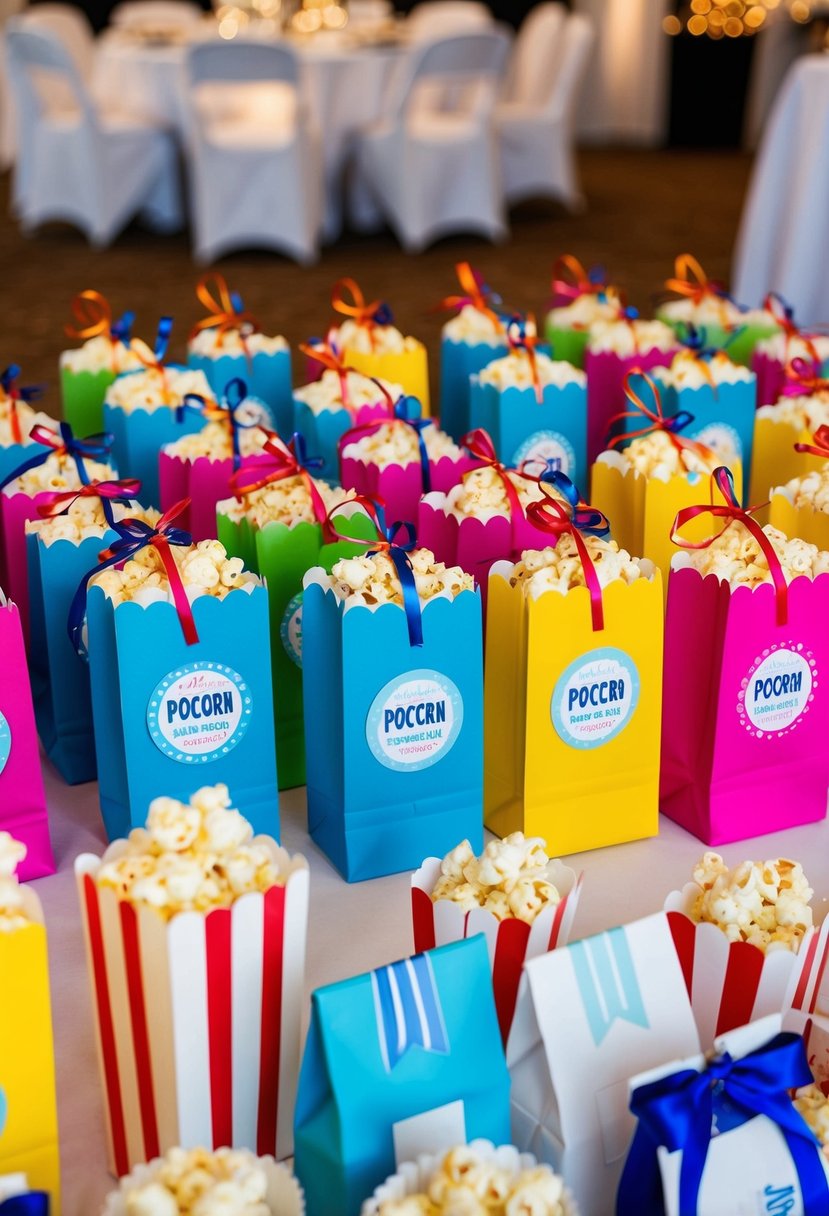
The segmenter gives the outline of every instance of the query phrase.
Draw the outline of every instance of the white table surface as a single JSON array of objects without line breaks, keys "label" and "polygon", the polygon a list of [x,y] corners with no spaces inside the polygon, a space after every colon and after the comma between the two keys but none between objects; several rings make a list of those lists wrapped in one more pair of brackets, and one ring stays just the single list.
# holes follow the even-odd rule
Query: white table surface
[{"label": "white table surface", "polygon": [[[94,783],[68,788],[46,764],[46,784],[58,873],[33,884],[43,902],[48,930],[57,1071],[63,1183],[63,1216],[98,1216],[104,1195],[114,1186],[106,1167],[103,1116],[80,920],[72,866],[74,857],[83,851],[102,852],[105,842]],[[374,968],[412,952],[408,873],[354,885],[344,882],[306,835],[304,790],[292,790],[281,795],[282,841],[291,852],[301,851],[310,861],[311,893],[306,990]],[[682,886],[705,846],[663,817],[657,838],[578,855],[568,862],[587,876],[573,934],[583,936],[658,910],[667,892]],[[829,827],[825,821],[723,849],[728,861],[784,855],[801,860],[820,900],[829,894]]]},{"label": "white table surface", "polygon": [[[795,63],[783,83],[769,119],[754,168],[737,241],[732,285],[736,299],[751,306],[758,305],[767,290],[779,291],[794,307],[799,324],[811,325],[829,321],[829,276],[826,272],[829,250],[829,53],[806,55]],[[711,199],[712,217],[716,210],[716,199]]]}]

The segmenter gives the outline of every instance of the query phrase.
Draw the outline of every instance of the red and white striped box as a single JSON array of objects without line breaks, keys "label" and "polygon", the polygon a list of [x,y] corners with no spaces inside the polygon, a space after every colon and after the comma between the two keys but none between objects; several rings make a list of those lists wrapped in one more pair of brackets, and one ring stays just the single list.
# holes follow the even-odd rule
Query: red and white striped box
[{"label": "red and white striped box", "polygon": [[441,873],[441,858],[429,857],[412,876],[411,884],[414,949],[418,953],[481,933],[485,936],[491,965],[497,1014],[503,1042],[506,1043],[514,1013],[522,970],[525,961],[567,944],[577,909],[583,878],[559,861],[551,861],[545,869],[545,877],[556,886],[562,897],[558,904],[545,907],[531,924],[517,918],[498,920],[482,907],[464,911],[458,903],[443,899],[433,901],[431,895]]},{"label": "red and white striped box", "polygon": [[829,917],[825,917],[821,925],[800,948],[790,980],[784,1003],[783,1029],[802,1034],[806,1045],[809,1063],[816,1081],[825,1094],[829,1094],[829,965]]},{"label": "red and white striped box", "polygon": [[303,856],[290,856],[266,836],[254,840],[269,847],[287,879],[285,885],[241,896],[230,906],[203,913],[183,912],[166,921],[155,909],[118,899],[114,890],[98,886],[94,878],[102,863],[118,857],[126,842],[115,842],[101,858],[84,853],[75,862],[89,968],[100,1070],[104,1095],[110,1166],[118,1177],[174,1147],[238,1147],[284,1159],[293,1152],[293,1117],[299,1067],[310,871]]},{"label": "red and white striped box", "polygon": [[745,942],[731,942],[716,924],[695,922],[690,914],[700,889],[697,883],[689,883],[680,891],[671,892],[664,904],[698,1029],[703,1052],[709,1050],[718,1036],[770,1014],[782,1013],[791,981],[803,952],[809,950],[814,931],[808,929],[797,953],[785,948],[766,953],[758,947]]}]

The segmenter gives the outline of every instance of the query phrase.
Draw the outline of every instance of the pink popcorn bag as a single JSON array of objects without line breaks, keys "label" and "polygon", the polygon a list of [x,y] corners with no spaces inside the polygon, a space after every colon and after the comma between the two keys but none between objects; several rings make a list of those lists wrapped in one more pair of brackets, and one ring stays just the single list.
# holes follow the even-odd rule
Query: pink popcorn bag
[{"label": "pink popcorn bag", "polygon": [[611,419],[626,409],[625,378],[630,372],[646,372],[656,367],[670,367],[674,356],[679,348],[679,344],[669,350],[653,349],[625,357],[611,351],[592,352],[588,345],[585,357],[585,369],[587,377],[588,417],[587,437],[588,461],[591,465],[605,446],[605,439]]},{"label": "pink popcorn bag", "polygon": [[826,740],[829,723],[829,638],[825,626],[829,609],[829,575],[796,578],[788,585],[772,546],[750,513],[738,506],[730,472],[720,467],[712,476],[725,502],[680,510],[674,525],[674,541],[688,548],[705,548],[715,537],[692,543],[676,538],[679,528],[705,512],[720,520],[740,520],[762,547],[775,583],[732,588],[713,575],[705,577],[675,556],[669,578],[665,644],[660,801],[661,811],[708,844],[719,845],[822,819],[826,816],[829,757]]},{"label": "pink popcorn bag", "polygon": [[519,983],[525,961],[566,944],[569,939],[579,900],[583,877],[556,860],[550,879],[563,897],[558,904],[545,906],[531,925],[513,916],[500,921],[482,907],[465,912],[455,901],[443,899],[434,902],[430,895],[441,874],[441,858],[431,857],[412,875],[411,883],[413,934],[415,954],[481,933],[485,936],[490,961],[497,1014],[503,1042],[507,1042],[517,999]]},{"label": "pink popcorn bag", "polygon": [[752,357],[751,366],[757,378],[757,406],[776,404],[788,382],[787,368],[797,352],[805,346],[808,357],[818,376],[822,371],[822,362],[815,343],[817,335],[804,332],[794,321],[793,310],[777,292],[769,292],[763,302],[763,309],[773,314],[782,333],[784,357],[780,359],[771,356],[762,349],[762,342],[755,347]]},{"label": "pink popcorn bag", "polygon": [[21,880],[35,879],[55,872],[49,833],[46,802],[42,779],[33,706],[19,611],[15,604],[7,601],[0,590],[0,827],[27,846],[27,855],[17,869]]},{"label": "pink popcorn bag", "polygon": [[[285,885],[243,895],[230,906],[201,913],[182,911],[167,921],[155,909],[118,900],[115,890],[99,887],[94,878],[103,860],[112,860],[124,847],[117,841],[102,858],[84,853],[75,863],[95,1021],[98,1058],[104,1099],[110,1168],[118,1177],[174,1147],[228,1146],[283,1158],[293,1152],[293,1114],[299,1065],[308,902],[308,867],[303,857],[293,857]],[[272,844],[264,836],[255,842]]]}]

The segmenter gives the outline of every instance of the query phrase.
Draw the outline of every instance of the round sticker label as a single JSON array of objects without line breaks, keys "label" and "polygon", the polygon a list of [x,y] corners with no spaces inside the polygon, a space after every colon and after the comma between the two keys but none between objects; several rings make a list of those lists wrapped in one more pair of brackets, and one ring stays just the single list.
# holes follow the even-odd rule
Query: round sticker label
[{"label": "round sticker label", "polygon": [[743,725],[753,736],[772,738],[777,737],[790,731],[808,710],[813,700],[818,683],[817,671],[813,653],[800,643],[787,642],[767,648],[755,660],[742,682],[737,703],[737,711]]},{"label": "round sticker label", "polygon": [[742,459],[742,446],[739,434],[736,429],[725,423],[713,423],[692,434],[693,438],[709,447],[715,452],[724,458],[735,457]]},{"label": "round sticker label", "polygon": [[207,763],[220,759],[236,746],[248,728],[252,712],[252,699],[250,691],[241,676],[231,668],[217,663],[203,661],[183,666],[167,675],[157,686],[150,699],[147,712],[147,723],[152,740],[164,754],[177,761],[187,763]]},{"label": "round sticker label", "polygon": [[624,728],[635,711],[639,694],[639,676],[632,659],[623,651],[613,648],[602,648],[582,656],[564,671],[556,684],[551,701],[551,715],[554,728],[566,744],[578,748],[596,748],[607,742]]},{"label": "round sticker label", "polygon": [[549,462],[550,467],[571,477],[575,469],[575,451],[569,440],[562,434],[549,430],[537,431],[527,438],[515,451],[511,463],[514,468],[519,468],[523,462],[532,462],[544,466]]},{"label": "round sticker label", "polygon": [[383,766],[398,771],[410,772],[428,768],[442,760],[452,749],[463,724],[463,702],[459,689],[448,677],[436,671],[423,669],[405,673],[386,684],[373,700],[366,722],[366,738],[372,754]]},{"label": "round sticker label", "polygon": [[4,715],[0,711],[0,774],[3,771],[10,756],[12,739],[11,738],[11,730],[8,722]]},{"label": "round sticker label", "polygon": [[302,606],[304,593],[300,592],[292,598],[287,605],[280,626],[280,636],[282,644],[289,658],[294,662],[297,667],[302,667]]}]

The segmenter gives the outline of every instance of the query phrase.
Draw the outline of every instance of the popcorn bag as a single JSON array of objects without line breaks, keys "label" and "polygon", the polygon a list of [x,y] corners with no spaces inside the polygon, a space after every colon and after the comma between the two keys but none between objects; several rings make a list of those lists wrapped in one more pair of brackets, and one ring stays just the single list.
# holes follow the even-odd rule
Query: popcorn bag
[{"label": "popcorn bag", "polygon": [[[700,1050],[697,1033],[666,917],[660,913],[546,953],[527,961],[507,1050],[510,1071],[513,1143],[564,1176],[583,1216],[607,1216],[612,1210],[619,1178],[635,1125],[628,1108],[628,1079],[650,1067]],[[659,1211],[647,1204],[640,1209],[643,1216]]]},{"label": "popcorn bag", "polygon": [[[172,510],[153,527],[135,519],[115,526],[120,536],[91,575],[101,575],[117,562],[134,561],[149,547],[169,581],[169,590],[152,586],[136,600],[125,599],[123,591],[109,593],[92,581],[86,606],[91,690],[101,808],[109,840],[126,835],[131,827],[141,824],[148,804],[161,793],[181,798],[193,788],[192,770],[209,764],[211,778],[229,785],[253,828],[278,838],[279,826],[266,589],[255,576],[240,574],[232,563],[227,566],[241,585],[219,599],[205,592],[200,567],[194,570],[189,597],[169,546],[187,547],[191,538],[171,523]],[[70,610],[70,627],[76,646],[80,646],[88,575],[81,585]],[[203,580],[216,579],[215,567],[195,549],[190,560],[211,565]]]},{"label": "popcorn bag", "polygon": [[556,358],[583,370],[591,325],[598,321],[610,321],[616,319],[622,306],[620,290],[608,284],[602,267],[594,267],[588,272],[577,258],[565,254],[555,262],[552,282],[553,306],[545,318],[544,330],[546,339]]},{"label": "popcorn bag", "polygon": [[457,310],[457,315],[443,326],[441,334],[440,363],[440,427],[459,444],[470,429],[470,376],[484,369],[490,362],[509,353],[504,322],[496,311],[502,300],[486,286],[481,275],[463,261],[455,266],[462,294],[445,297],[438,308]]},{"label": "popcorn bag", "polygon": [[473,429],[483,429],[490,435],[499,460],[517,468],[526,462],[548,464],[579,484],[587,470],[586,457],[587,401],[584,374],[568,364],[554,361],[538,349],[533,319],[512,318],[507,329],[512,354],[491,364],[470,381],[470,424]]},{"label": "popcorn bag", "polygon": [[[441,858],[427,858],[412,877],[412,915],[415,952],[421,953],[436,946],[482,934],[486,940],[491,969],[497,1014],[502,1038],[506,1044],[515,1007],[523,965],[526,960],[565,944],[569,938],[579,899],[581,883],[574,872],[559,861],[548,861],[534,872],[543,870],[546,883],[551,884],[559,897],[558,902],[550,901],[540,907],[533,919],[523,919],[511,912],[514,905],[506,902],[506,914],[500,919],[486,907],[470,906],[450,898],[438,898],[435,893],[442,874]],[[487,847],[496,862],[503,845],[497,841]],[[528,916],[535,910],[532,906],[539,899],[530,885]],[[532,840],[525,843],[543,849],[543,841]],[[458,848],[446,859],[457,859]],[[519,888],[515,896],[524,897]],[[470,848],[469,857],[475,861]]]},{"label": "popcorn bag", "polygon": [[[42,394],[41,386],[21,387],[17,382],[21,373],[20,367],[11,363],[0,374],[0,483],[12,475],[36,449],[32,445],[37,441],[32,439],[31,432],[38,424],[53,427],[55,422],[46,415],[35,413],[30,403],[37,401]],[[2,576],[2,557],[0,553],[0,576]]]},{"label": "popcorn bag", "polygon": [[797,537],[824,550],[829,549],[829,469],[829,426],[824,424],[817,429],[810,443],[795,443],[796,451],[805,455],[808,463],[812,463],[811,456],[825,461],[821,467],[794,478],[786,484],[772,488],[769,515],[769,523],[789,537]]},{"label": "popcorn bag", "polygon": [[103,404],[110,387],[120,373],[140,367],[140,363],[130,348],[131,332],[135,314],[127,311],[117,321],[113,316],[109,301],[98,291],[86,290],[75,296],[71,305],[74,323],[64,328],[69,337],[84,340],[81,347],[61,352],[59,364],[61,396],[63,416],[76,433],[84,435],[100,433],[103,429]]},{"label": "popcorn bag", "polygon": [[[676,556],[670,573],[666,627],[660,806],[663,812],[711,846],[752,837],[825,818],[829,761],[824,744],[829,706],[821,677],[829,658],[823,622],[829,609],[829,579],[821,572],[820,553],[794,541],[792,560],[798,564],[786,575],[773,540],[739,505],[728,470],[720,468],[713,478],[726,501],[725,505],[688,507],[678,514],[674,527],[675,542],[690,550],[714,547],[710,578],[700,558],[696,569],[687,555]],[[684,523],[703,515],[729,521],[718,534],[693,543],[683,539]],[[727,581],[731,569],[748,586],[734,585]],[[786,540],[778,535],[777,543],[785,553]]]},{"label": "popcorn bag", "polygon": [[713,1058],[696,1055],[642,1073],[631,1080],[631,1108],[639,1123],[621,1181],[616,1207],[617,1216],[637,1216],[644,1211],[663,1211],[668,1216],[733,1216],[736,1212],[818,1216],[829,1209],[829,1164],[815,1135],[792,1102],[788,1090],[813,1082],[801,1037],[781,1031],[779,1014],[738,1029],[718,1040]]},{"label": "popcorn bag", "polygon": [[[318,567],[304,576],[303,624],[303,681],[309,829],[312,838],[349,882],[416,868],[427,854],[444,852],[466,837],[478,848],[482,842],[482,647],[480,598],[461,571],[442,572],[431,565],[432,553],[415,549],[411,525],[403,526],[404,544],[395,543],[395,526],[387,530],[382,510],[364,503],[378,524],[378,540],[371,545],[377,556],[339,563],[329,577]],[[343,581],[352,571],[356,583],[375,575],[372,583],[361,582],[374,604]]]},{"label": "popcorn bag", "polygon": [[223,275],[213,272],[202,277],[196,287],[197,298],[207,311],[207,315],[197,322],[188,339],[187,366],[202,373],[215,394],[223,393],[229,382],[239,378],[246,384],[252,396],[261,399],[271,411],[278,433],[285,438],[293,429],[292,380],[290,349],[284,337],[266,337],[252,314],[245,310],[240,295],[230,290]]},{"label": "popcorn bag", "polygon": [[300,1073],[295,1126],[295,1168],[306,1195],[308,1216],[359,1216],[362,1201],[403,1163],[484,1137],[498,1144],[509,1141],[509,1081],[495,1013],[485,941],[480,937],[450,944],[317,990],[312,995],[311,1022]]},{"label": "popcorn bag", "polygon": [[[278,775],[281,790],[306,784],[302,683],[303,634],[303,576],[315,565],[328,572],[337,561],[364,551],[366,543],[376,536],[375,524],[356,505],[344,503],[334,511],[333,528],[362,539],[351,541],[338,539],[328,526],[326,503],[308,469],[314,462],[306,457],[302,437],[296,434],[287,447],[276,441],[266,445],[271,465],[254,482],[246,479],[257,475],[258,469],[241,470],[235,485],[243,505],[233,500],[218,504],[218,537],[229,553],[241,558],[247,567],[260,574],[267,585]],[[261,526],[245,515],[246,503],[292,479],[300,479],[308,499],[308,519],[292,516],[287,506],[280,517],[267,520]]]},{"label": "popcorn bag", "polygon": [[762,340],[755,346],[751,361],[751,367],[757,378],[757,406],[771,405],[778,401],[788,383],[787,370],[796,359],[813,366],[818,376],[823,376],[829,368],[829,336],[804,332],[794,322],[793,309],[776,293],[770,292],[764,301],[764,308],[775,316],[779,329],[769,337]]},{"label": "popcorn bag", "polygon": [[662,677],[662,597],[660,576],[647,561],[635,562],[606,540],[607,522],[595,510],[553,498],[529,506],[527,515],[548,533],[551,547],[540,553],[525,553],[521,564],[497,563],[490,572],[485,671],[485,824],[500,837],[517,830],[544,837],[553,853],[567,854],[655,834],[658,826],[659,723]]},{"label": "popcorn bag", "polygon": [[[55,869],[51,845],[30,685],[18,606],[6,600],[0,588],[0,736],[0,830],[8,831],[25,846],[26,854],[18,867],[20,880],[30,880],[54,873]],[[0,931],[0,947],[4,937]]]},{"label": "popcorn bag", "polygon": [[[829,424],[829,381],[807,374],[801,366],[791,369],[791,378],[781,397],[776,404],[759,408],[756,417],[753,464],[749,495],[749,502],[767,504],[772,488],[821,469],[825,466],[825,456],[810,454],[808,446],[821,426]],[[760,514],[760,522],[765,522],[764,515]]]},{"label": "popcorn bag", "polygon": [[[2,979],[2,999],[0,1003],[0,1200],[6,1180],[12,1184],[7,1194],[15,1195],[14,1183],[19,1181],[22,1192],[30,1187],[51,1197],[51,1216],[60,1216],[60,1177],[53,1041],[46,931],[41,903],[33,890],[18,887],[14,875],[26,848],[4,832],[0,832],[0,975]],[[34,1216],[48,1213],[48,1206],[20,1207],[21,1216],[31,1211]],[[10,1211],[17,1211],[12,1200],[8,1205]]]},{"label": "popcorn bag", "polygon": [[[86,853],[76,860],[75,869],[83,923],[105,1110],[110,1169],[119,1176],[177,1145],[187,1148],[232,1146],[282,1158],[293,1152],[292,1119],[299,1063],[308,903],[308,867],[301,855],[291,858],[266,837],[256,837],[252,843],[270,852],[282,880],[266,890],[250,890],[228,905],[178,911],[174,903],[162,908],[125,896],[102,880],[108,864],[126,857],[126,842],[113,843],[101,859]],[[176,875],[171,863],[165,872],[171,888]]]}]

